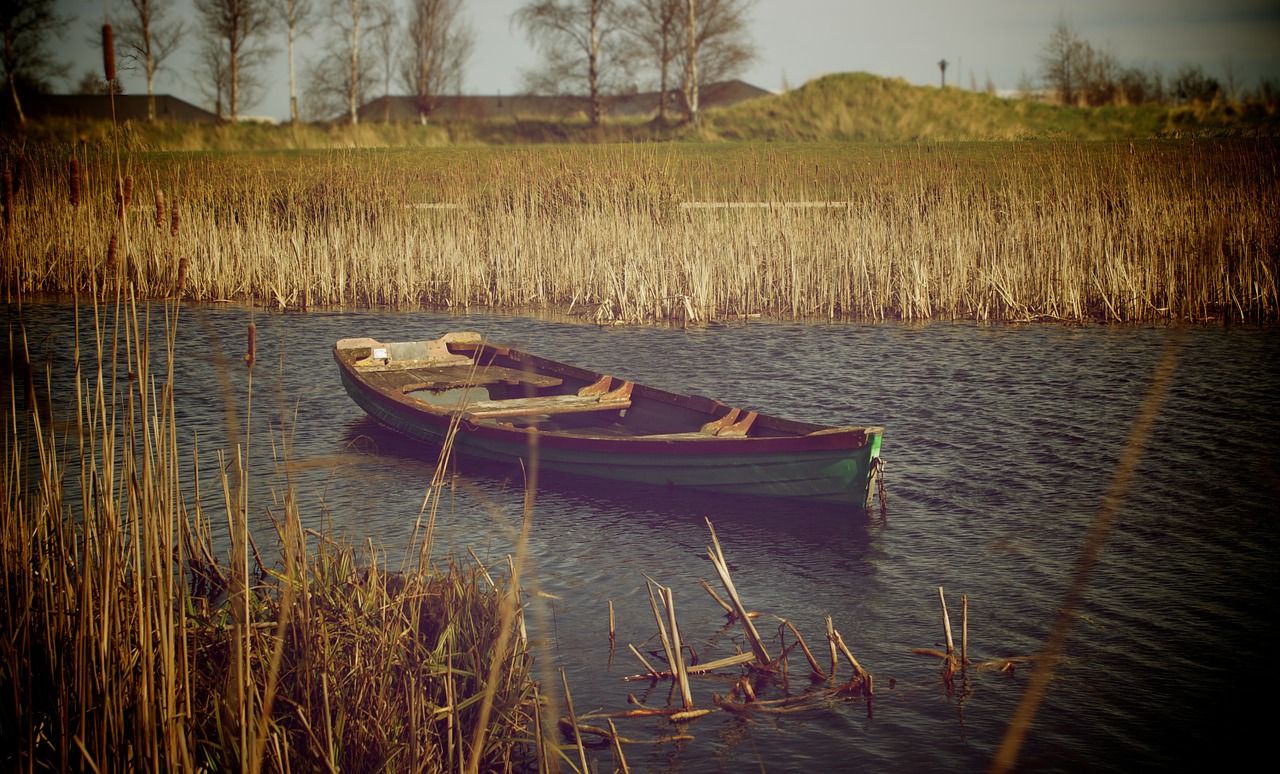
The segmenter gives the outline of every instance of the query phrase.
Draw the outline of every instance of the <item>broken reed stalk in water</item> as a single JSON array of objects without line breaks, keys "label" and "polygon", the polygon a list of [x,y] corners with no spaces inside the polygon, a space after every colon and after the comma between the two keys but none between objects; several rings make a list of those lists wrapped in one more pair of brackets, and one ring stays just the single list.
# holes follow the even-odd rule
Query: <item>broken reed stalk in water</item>
[{"label": "broken reed stalk in water", "polygon": [[829,676],[824,672],[805,642],[801,634],[789,620],[781,619],[781,627],[788,628],[795,637],[799,646],[804,654],[814,676],[818,679],[825,679]]},{"label": "broken reed stalk in water", "polygon": [[706,522],[711,535],[712,546],[707,549],[707,553],[729,597],[736,614],[741,620],[745,635],[760,667],[766,669],[770,668],[772,660],[737,593],[731,578],[713,526],[708,518]]},{"label": "broken reed stalk in water", "polygon": [[580,771],[584,773],[590,771],[587,762],[585,749],[581,735],[577,718],[573,705],[570,691],[563,667],[559,671],[565,694],[565,701],[569,724],[572,728],[573,738],[581,766]]},{"label": "broken reed stalk in water", "polygon": [[726,611],[726,616],[731,622],[737,617],[733,607],[724,601],[704,579],[699,579],[699,582],[703,589],[712,597],[714,601]]},{"label": "broken reed stalk in water", "polygon": [[666,623],[659,610],[654,590],[656,586],[660,591],[662,587],[646,575],[646,582],[651,610],[654,617],[660,642],[662,646],[667,663],[673,675],[675,674],[675,667],[677,655],[674,651],[671,640],[668,634]]},{"label": "broken reed stalk in water", "polygon": [[673,591],[669,588],[659,586],[659,592],[666,609],[671,638],[671,645],[675,658],[671,665],[679,688],[684,710],[693,710],[693,700],[690,690],[683,654],[683,646],[678,622],[676,616]]},{"label": "broken reed stalk in water", "polygon": [[[594,712],[584,716],[571,713],[559,721],[560,727],[577,741],[583,733],[596,735],[616,746],[637,741],[619,735],[613,720],[662,716],[674,723],[685,723],[721,710],[746,717],[758,712],[771,715],[814,711],[829,706],[832,701],[846,701],[855,695],[866,699],[869,716],[872,711],[873,678],[855,658],[828,616],[826,624],[833,661],[829,674],[824,672],[796,627],[785,619],[780,619],[779,634],[782,652],[777,662],[768,661],[769,670],[760,670],[759,658],[751,651],[691,666],[683,663],[683,638],[676,614],[672,590],[645,575],[651,611],[657,631],[650,639],[658,639],[670,667],[669,671],[657,671],[632,643],[627,646],[644,667],[646,673],[621,679],[655,681],[670,678],[682,696],[677,706],[645,707],[632,695],[627,700],[637,708],[615,712]],[[801,647],[816,682],[835,678],[837,650],[845,655],[855,674],[849,681],[779,699],[762,698],[752,684],[763,676],[762,686],[787,684],[786,661],[794,647]],[[693,709],[694,702],[688,679],[692,675],[711,675],[720,680],[729,677],[718,670],[747,667],[726,698],[714,693],[711,700],[716,709]],[[723,570],[727,566],[714,529],[708,522],[713,544],[707,553]],[[587,725],[584,721],[607,718],[609,728]],[[731,583],[726,587],[738,610],[742,605]],[[797,643],[788,646],[783,635],[788,629],[794,634]],[[655,742],[667,742],[688,738],[682,734],[674,737],[662,737]],[[751,615],[740,615],[743,621],[749,623]],[[668,701],[673,701],[674,688]]]}]

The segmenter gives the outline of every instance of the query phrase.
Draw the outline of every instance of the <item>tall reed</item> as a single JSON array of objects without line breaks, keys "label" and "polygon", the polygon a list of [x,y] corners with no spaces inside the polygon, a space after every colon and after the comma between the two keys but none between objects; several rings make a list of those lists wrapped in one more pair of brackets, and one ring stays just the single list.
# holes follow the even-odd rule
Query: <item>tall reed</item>
[{"label": "tall reed", "polygon": [[[3,582],[0,634],[0,760],[7,769],[182,770],[460,769],[469,761],[486,770],[515,768],[531,755],[528,725],[535,708],[523,640],[511,634],[521,623],[509,609],[507,582],[461,564],[438,569],[419,561],[392,573],[373,546],[355,547],[304,527],[296,493],[287,477],[256,506],[245,483],[244,447],[222,458],[217,475],[228,529],[217,538],[197,469],[187,481],[183,435],[175,413],[173,361],[179,305],[149,311],[123,292],[113,304],[95,304],[77,319],[91,320],[74,341],[71,399],[63,403],[56,376],[35,373],[21,326],[10,329],[9,361],[22,366],[7,386],[2,414],[8,440],[0,453],[0,573]],[[250,519],[275,523],[279,559],[265,559],[246,528]],[[163,314],[163,337],[156,342],[151,315]]]},{"label": "tall reed", "polygon": [[[559,307],[605,321],[700,320],[755,313],[794,318],[1127,321],[1275,320],[1280,301],[1275,268],[1280,242],[1277,146],[1269,139],[1108,144],[1003,143],[924,146],[714,146],[699,155],[677,146],[423,151],[330,152],[298,157],[155,157],[133,161],[151,180],[183,180],[181,232],[150,228],[138,207],[127,210],[129,278],[141,297],[167,297],[180,259],[188,259],[184,297],[196,300],[238,299],[287,309],[331,305],[463,308]],[[61,186],[66,159],[52,151],[32,158],[31,208],[22,208],[14,227],[32,235],[16,258],[22,292],[84,292],[102,266],[81,245],[105,242],[111,196],[100,185],[116,178],[104,157],[87,157],[80,230],[67,228],[74,213]],[[176,224],[178,196],[168,192]]]}]

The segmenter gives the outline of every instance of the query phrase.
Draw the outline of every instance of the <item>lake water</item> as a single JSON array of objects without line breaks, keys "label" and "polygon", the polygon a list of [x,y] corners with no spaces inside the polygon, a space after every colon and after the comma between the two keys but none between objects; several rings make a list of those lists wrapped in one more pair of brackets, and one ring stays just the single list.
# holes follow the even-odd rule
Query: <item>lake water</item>
[{"label": "lake water", "polygon": [[[1275,468],[1280,439],[1280,329],[866,324],[741,323],[691,329],[598,327],[515,316],[332,311],[282,315],[232,306],[186,307],[182,313],[176,359],[178,427],[199,435],[203,470],[214,470],[214,450],[228,446],[227,394],[244,422],[244,334],[251,319],[258,326],[253,395],[252,490],[263,537],[274,474],[268,432],[286,415],[294,425],[293,468],[306,522],[382,546],[396,562],[406,548],[436,456],[379,429],[342,392],[330,352],[345,335],[404,340],[469,329],[513,346],[664,388],[692,392],[802,420],[883,426],[889,501],[885,517],[574,482],[543,482],[531,533],[530,624],[553,641],[540,674],[551,681],[565,668],[578,711],[626,709],[629,692],[647,704],[666,705],[669,686],[621,680],[644,670],[625,648],[654,634],[643,573],[674,589],[684,637],[707,661],[745,643],[697,581],[714,581],[704,517],[714,522],[740,594],[772,640],[779,615],[792,621],[825,663],[823,618],[829,614],[863,666],[875,676],[877,697],[798,713],[739,718],[720,712],[685,725],[693,740],[627,747],[632,770],[984,770],[1035,667],[1025,664],[1011,675],[979,670],[947,690],[936,659],[911,653],[944,642],[937,588],[944,585],[958,638],[960,595],[968,595],[971,660],[1035,655],[1047,636],[1157,364],[1173,338],[1178,340],[1178,368],[1144,456],[1074,620],[1070,641],[1019,758],[1024,769],[1141,771],[1238,765],[1266,746],[1277,681],[1270,662],[1280,595],[1280,479]],[[463,485],[441,510],[435,558],[472,551],[495,565],[510,552],[521,503],[518,473],[462,462]],[[67,372],[72,313],[66,304],[33,304],[23,309],[34,361],[48,354],[57,372]],[[672,730],[666,720],[619,720],[624,736],[653,740]],[[806,690],[803,660],[793,658],[790,686],[767,688],[767,699]],[[694,700],[702,708],[731,684],[695,677]],[[618,647],[610,659],[608,601],[617,614]],[[602,771],[614,765],[607,749],[593,753]],[[163,326],[159,307],[152,307],[153,331]]]}]

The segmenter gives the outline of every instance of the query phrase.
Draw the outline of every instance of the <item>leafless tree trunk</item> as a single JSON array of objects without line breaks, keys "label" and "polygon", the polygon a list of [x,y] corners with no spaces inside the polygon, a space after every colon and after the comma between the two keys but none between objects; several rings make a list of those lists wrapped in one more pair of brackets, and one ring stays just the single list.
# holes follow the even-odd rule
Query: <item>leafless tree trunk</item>
[{"label": "leafless tree trunk", "polygon": [[699,43],[697,35],[697,0],[687,0],[685,24],[686,28],[686,39],[684,83],[684,91],[687,121],[692,127],[697,128],[698,124],[699,106],[698,79],[697,64]]},{"label": "leafless tree trunk", "polygon": [[685,28],[685,85],[686,115],[692,124],[697,124],[699,84],[717,82],[735,77],[758,56],[749,32],[749,12],[754,0],[686,0],[686,12],[681,20]]},{"label": "leafless tree trunk", "polygon": [[351,22],[349,30],[350,40],[349,50],[350,76],[348,83],[348,113],[351,124],[355,126],[359,122],[358,109],[360,74],[359,50],[361,18],[366,6],[366,0],[340,0],[345,6]]},{"label": "leafless tree trunk", "polygon": [[420,123],[425,123],[437,106],[439,97],[450,91],[460,91],[465,68],[474,47],[474,31],[460,15],[462,0],[411,0],[408,34],[408,56],[402,64],[401,75],[403,84],[414,96]]},{"label": "leafless tree trunk", "polygon": [[274,0],[274,6],[280,19],[286,27],[287,36],[289,79],[290,111],[291,123],[298,124],[299,118],[295,71],[295,46],[298,35],[307,35],[313,22],[314,0]]},{"label": "leafless tree trunk", "polygon": [[146,74],[148,101],[148,121],[156,121],[154,78],[163,63],[178,47],[185,32],[184,22],[180,19],[168,19],[174,7],[174,0],[129,0],[133,13],[120,24],[121,35],[129,58],[143,65]]},{"label": "leafless tree trunk", "polygon": [[602,94],[612,74],[608,72],[611,62],[608,53],[607,40],[613,33],[615,4],[612,0],[536,0],[519,9],[513,16],[513,22],[524,28],[530,42],[542,51],[544,62],[539,69],[526,74],[526,82],[535,90],[553,93],[581,93],[579,85],[585,85],[589,101],[589,117],[593,126],[599,125],[604,115]]},{"label": "leafless tree trunk", "polygon": [[306,76],[304,113],[316,117],[332,118],[336,115],[344,117],[354,125],[359,123],[359,109],[374,92],[377,84],[377,53],[375,48],[370,57],[361,43],[370,21],[376,18],[383,0],[328,0],[328,40],[317,57],[309,62]]},{"label": "leafless tree trunk", "polygon": [[264,44],[264,39],[271,30],[274,18],[270,13],[267,0],[194,0],[196,8],[200,14],[210,35],[221,45],[225,43],[230,120],[239,120],[243,83],[270,55]]},{"label": "leafless tree trunk", "polygon": [[659,101],[657,121],[666,124],[671,81],[671,66],[685,46],[678,39],[680,20],[684,14],[684,0],[636,0],[622,9],[620,25],[629,34],[630,44],[625,54],[629,61],[645,61],[657,67]]}]

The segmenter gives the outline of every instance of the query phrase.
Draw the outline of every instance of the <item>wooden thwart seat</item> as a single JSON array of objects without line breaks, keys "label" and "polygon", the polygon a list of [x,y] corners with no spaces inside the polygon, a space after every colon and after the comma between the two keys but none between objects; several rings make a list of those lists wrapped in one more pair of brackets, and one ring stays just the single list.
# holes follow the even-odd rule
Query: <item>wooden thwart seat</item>
[{"label": "wooden thwart seat", "polygon": [[722,417],[702,425],[699,431],[700,433],[719,437],[745,437],[758,416],[757,412],[751,411],[744,413],[739,408],[731,408],[729,412]]},{"label": "wooden thwart seat", "polygon": [[510,417],[577,413],[599,411],[615,411],[630,408],[633,383],[627,381],[618,388],[609,392],[572,395],[558,395],[502,400],[480,401],[469,403],[463,410],[463,418],[471,420]]}]

